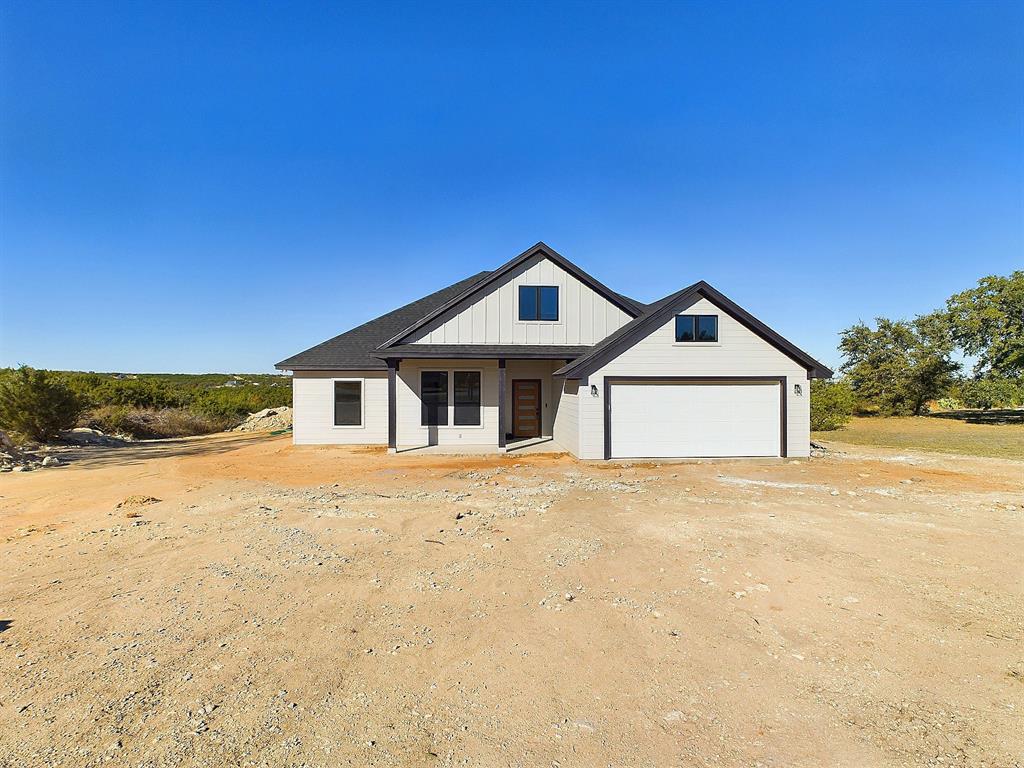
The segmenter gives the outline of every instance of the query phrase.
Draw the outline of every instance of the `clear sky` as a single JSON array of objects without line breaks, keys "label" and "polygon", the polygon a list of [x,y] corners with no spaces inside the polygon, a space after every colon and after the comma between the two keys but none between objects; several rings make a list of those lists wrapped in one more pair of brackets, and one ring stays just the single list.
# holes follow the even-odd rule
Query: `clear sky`
[{"label": "clear sky", "polygon": [[47,3],[4,0],[0,16],[0,364],[86,370],[255,372],[330,336],[482,269],[495,267],[541,239],[620,292],[647,302],[703,278],[825,363],[836,364],[837,331],[860,319],[925,313],[982,276],[1024,267],[1024,3],[358,3]]}]

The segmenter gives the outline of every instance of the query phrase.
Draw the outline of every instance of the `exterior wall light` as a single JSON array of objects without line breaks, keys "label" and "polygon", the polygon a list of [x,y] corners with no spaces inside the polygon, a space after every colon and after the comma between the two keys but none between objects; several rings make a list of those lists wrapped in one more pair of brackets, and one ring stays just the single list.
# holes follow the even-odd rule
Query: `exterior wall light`
[{"label": "exterior wall light", "polygon": [[802,385],[800,384],[794,384],[794,394],[800,397],[803,393]]},{"label": "exterior wall light", "polygon": [[598,388],[596,384],[591,384],[590,388],[591,392],[592,397],[598,397]]}]

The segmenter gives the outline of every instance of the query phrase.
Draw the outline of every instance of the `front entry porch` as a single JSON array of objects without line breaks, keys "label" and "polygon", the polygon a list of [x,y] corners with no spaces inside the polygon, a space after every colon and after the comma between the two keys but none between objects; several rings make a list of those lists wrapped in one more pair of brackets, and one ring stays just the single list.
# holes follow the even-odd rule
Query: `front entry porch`
[{"label": "front entry porch", "polygon": [[562,393],[562,380],[554,377],[553,372],[564,365],[567,357],[533,358],[388,358],[388,445],[391,452],[428,449],[438,453],[474,453],[558,450],[553,443],[554,425]]}]

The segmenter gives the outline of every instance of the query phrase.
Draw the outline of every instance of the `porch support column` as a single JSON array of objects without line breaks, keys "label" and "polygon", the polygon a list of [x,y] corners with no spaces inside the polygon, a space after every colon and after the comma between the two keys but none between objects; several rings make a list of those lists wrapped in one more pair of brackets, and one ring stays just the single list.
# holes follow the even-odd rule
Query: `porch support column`
[{"label": "porch support column", "polygon": [[397,453],[397,373],[399,366],[399,360],[395,359],[389,359],[386,361],[388,370],[388,449],[389,453]]},{"label": "porch support column", "polygon": [[498,360],[498,447],[504,449],[506,446],[506,435],[505,431],[506,417],[506,360],[500,357]]}]

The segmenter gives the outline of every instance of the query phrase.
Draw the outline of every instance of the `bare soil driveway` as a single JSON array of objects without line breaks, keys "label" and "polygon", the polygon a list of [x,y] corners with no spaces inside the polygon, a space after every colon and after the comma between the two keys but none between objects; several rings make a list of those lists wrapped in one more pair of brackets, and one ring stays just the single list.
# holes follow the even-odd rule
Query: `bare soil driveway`
[{"label": "bare soil driveway", "polygon": [[1024,749],[1024,462],[846,447],[821,460],[613,465],[580,463],[563,456],[484,457],[388,456],[371,449],[292,447],[287,437],[224,436],[79,452],[68,466],[0,477],[0,766],[257,766],[1020,766]]}]

